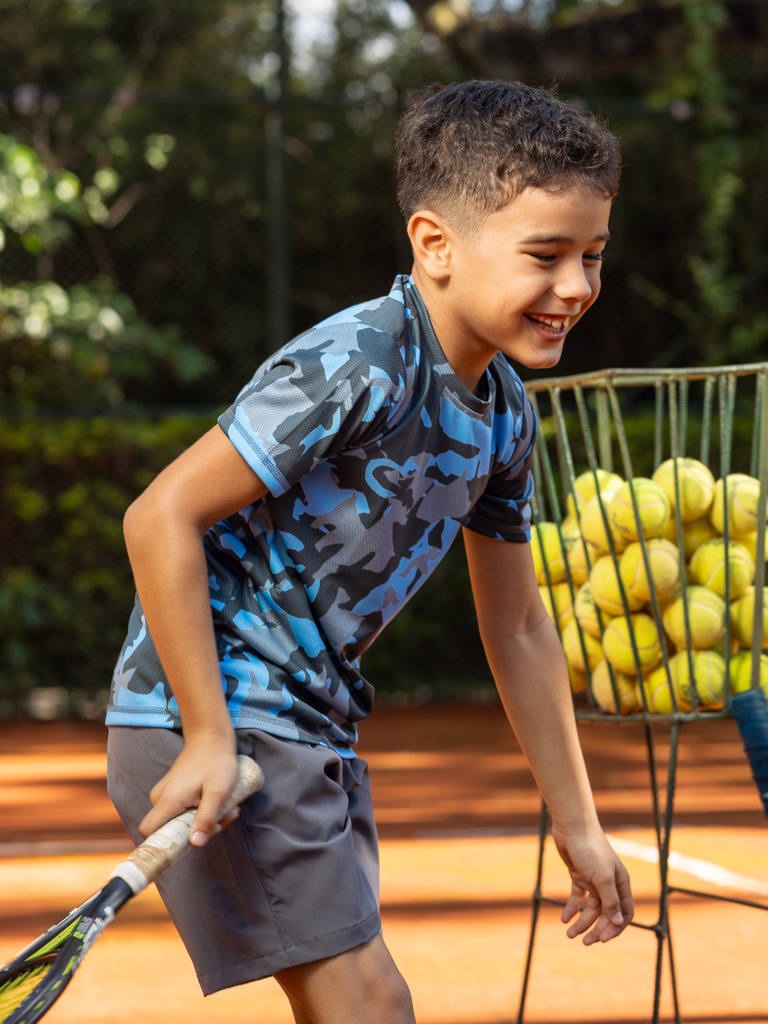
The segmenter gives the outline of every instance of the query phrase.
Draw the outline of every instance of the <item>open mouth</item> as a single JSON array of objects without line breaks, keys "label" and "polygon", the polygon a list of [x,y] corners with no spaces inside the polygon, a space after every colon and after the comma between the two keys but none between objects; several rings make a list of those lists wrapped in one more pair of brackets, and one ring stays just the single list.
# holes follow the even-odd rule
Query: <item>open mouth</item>
[{"label": "open mouth", "polygon": [[549,317],[544,315],[524,314],[533,324],[550,334],[556,336],[563,335],[567,330],[569,325],[570,317]]}]

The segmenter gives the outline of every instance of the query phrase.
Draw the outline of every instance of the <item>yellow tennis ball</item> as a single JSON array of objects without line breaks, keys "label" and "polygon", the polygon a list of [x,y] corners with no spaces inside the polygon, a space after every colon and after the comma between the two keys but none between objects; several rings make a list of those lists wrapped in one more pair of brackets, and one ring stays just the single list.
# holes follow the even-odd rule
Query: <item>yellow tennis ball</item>
[{"label": "yellow tennis ball", "polygon": [[[661,538],[654,538],[645,542],[655,593],[660,600],[671,594],[679,582],[680,576],[680,564],[679,551],[675,545]],[[620,575],[628,592],[645,603],[651,600],[651,589],[640,542],[632,542],[623,553],[620,560]]]},{"label": "yellow tennis ball", "polygon": [[540,586],[545,586],[547,582],[547,577],[544,566],[545,561],[549,574],[549,583],[554,584],[566,580],[565,555],[557,525],[551,522],[542,522],[531,527],[531,549],[537,581]]},{"label": "yellow tennis ball", "polygon": [[[755,617],[755,586],[750,586],[738,599],[731,604],[731,624],[732,634],[743,647],[751,647],[753,625]],[[768,587],[763,587],[762,616],[762,628],[763,632],[762,645],[763,649],[768,648]]]},{"label": "yellow tennis ball", "polygon": [[[760,485],[758,480],[744,474],[730,474],[727,478],[728,506],[728,521],[729,535],[738,538],[754,533],[759,527],[757,516]],[[724,531],[724,487],[722,478],[716,482],[713,503],[709,514],[712,523],[721,535]]]},{"label": "yellow tennis ball", "polygon": [[630,633],[634,636],[641,675],[650,670],[661,660],[660,639],[653,618],[643,613],[635,613],[627,618],[623,616],[612,619],[607,626],[603,635],[603,649],[606,659],[618,670],[630,675],[638,675]]},{"label": "yellow tennis ball", "polygon": [[598,548],[583,539],[583,537],[579,537],[569,546],[567,545],[566,557],[572,580],[575,587],[579,587],[587,582],[591,568],[602,554]]},{"label": "yellow tennis ball", "polygon": [[[569,664],[581,672],[585,672],[587,664],[591,672],[603,657],[601,643],[588,633],[579,629],[577,621],[574,617],[566,625],[561,634],[562,645]],[[584,656],[586,651],[586,665]]]},{"label": "yellow tennis ball", "polygon": [[578,694],[588,690],[588,682],[587,675],[583,672],[577,669],[566,660],[567,665],[571,690],[573,694]]},{"label": "yellow tennis ball", "polygon": [[[718,538],[719,534],[706,515],[682,524],[683,546],[686,560],[690,560],[695,550],[703,543],[709,540]],[[677,524],[673,514],[660,536],[677,545]]]},{"label": "yellow tennis ball", "polygon": [[[672,714],[675,710],[685,712],[691,711],[690,687],[683,692],[677,680],[673,674],[672,680],[677,706],[676,710],[673,701],[665,666],[661,665],[648,675],[642,682],[645,693],[649,712],[657,714]],[[672,659],[670,659],[670,672],[672,669]]]},{"label": "yellow tennis ball", "polygon": [[[690,645],[692,649],[705,649],[711,647],[724,636],[726,607],[724,600],[711,590],[700,586],[691,586],[686,588],[686,600],[690,633]],[[678,648],[686,648],[685,615],[683,598],[681,594],[666,606],[662,616],[663,628]]]},{"label": "yellow tennis ball", "polygon": [[[726,546],[723,537],[704,542],[693,554],[690,565],[692,577],[697,584],[707,587],[722,597],[725,597],[725,578]],[[728,541],[728,559],[730,575],[729,586],[729,600],[734,600],[742,594],[753,581],[755,570],[754,560],[747,549],[737,541]]]},{"label": "yellow tennis ball", "polygon": [[653,474],[652,479],[661,486],[669,499],[673,514],[676,508],[675,495],[675,463],[677,463],[677,474],[680,499],[680,517],[683,522],[695,520],[706,514],[712,505],[715,488],[714,478],[707,466],[695,459],[682,457],[675,460],[670,459],[662,463]]},{"label": "yellow tennis ball", "polygon": [[[607,492],[599,497],[596,495],[589,499],[581,511],[581,530],[583,539],[596,547],[603,553],[608,553],[610,549],[608,534],[605,527],[601,505],[607,516],[612,496],[617,492]],[[624,550],[628,542],[619,532],[610,527],[610,518],[608,517],[611,538],[617,554]]]},{"label": "yellow tennis ball", "polygon": [[[593,695],[598,705],[604,710],[612,714],[616,714],[616,698],[612,684],[608,662],[604,660],[597,665],[592,674],[591,682]],[[639,708],[636,684],[636,678],[613,669],[613,675],[619,702],[620,713],[629,714]]]},{"label": "yellow tennis ball", "polygon": [[633,491],[637,502],[639,515],[644,537],[648,538],[659,536],[670,518],[671,510],[669,499],[660,485],[649,479],[642,477],[635,477],[617,490],[609,503],[609,518],[613,529],[628,540],[633,541],[638,539],[640,530],[635,515],[632,497]]},{"label": "yellow tennis ball", "polygon": [[[609,555],[604,555],[592,567],[589,580],[592,595],[595,603],[611,616],[624,615],[624,607],[621,597],[619,577],[613,558]],[[642,598],[632,594],[625,589],[625,595],[629,612],[639,610],[644,602]]]},{"label": "yellow tennis ball", "polygon": [[553,584],[551,589],[545,586],[540,586],[539,591],[544,605],[551,620],[556,623],[560,631],[573,616],[573,604],[570,587],[566,581],[561,583]]},{"label": "yellow tennis ball", "polygon": [[[693,666],[693,679],[695,686],[695,693],[701,706],[710,707],[721,705],[724,696],[725,662],[721,656],[711,651],[679,652],[669,660],[669,668],[677,704],[677,711],[688,712],[695,705],[694,688],[691,684],[691,662]],[[655,669],[644,683],[650,711],[655,713],[670,714],[675,710],[664,665]]]},{"label": "yellow tennis ball", "polygon": [[[746,547],[755,562],[757,559],[757,548],[758,530],[745,536],[739,537],[739,542]],[[768,560],[768,529],[765,530],[764,555],[767,562]]]},{"label": "yellow tennis ball", "polygon": [[610,616],[599,608],[594,599],[589,582],[585,582],[579,589],[574,606],[574,613],[583,630],[595,638],[600,639],[602,631],[610,620]]},{"label": "yellow tennis ball", "polygon": [[[576,477],[574,484],[574,490],[576,497],[576,503],[580,510],[597,492],[595,481],[595,474],[589,470]],[[622,478],[601,468],[596,470],[598,485],[601,492],[614,492],[623,482]],[[574,496],[569,492],[566,500],[569,513],[575,516]]]},{"label": "yellow tennis ball", "polygon": [[[741,652],[732,657],[730,661],[730,681],[731,693],[743,692],[751,689],[752,665],[752,657],[751,652]],[[759,685],[768,698],[768,657],[761,653],[759,665]]]}]

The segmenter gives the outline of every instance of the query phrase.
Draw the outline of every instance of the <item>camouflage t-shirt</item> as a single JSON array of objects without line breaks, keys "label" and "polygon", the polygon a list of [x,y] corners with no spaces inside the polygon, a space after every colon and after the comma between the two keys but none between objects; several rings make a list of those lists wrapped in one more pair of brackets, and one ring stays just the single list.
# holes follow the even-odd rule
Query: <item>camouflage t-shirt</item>
[{"label": "camouflage t-shirt", "polygon": [[[439,564],[462,525],[489,537],[518,542],[529,539],[532,453],[536,420],[519,378],[501,354],[493,359],[475,395],[461,383],[442,352],[421,297],[410,277],[398,276],[388,296],[347,309],[296,338],[268,359],[218,422],[234,446],[269,489],[267,496],[216,524],[205,536],[211,602],[223,684],[234,726],[260,729],[281,737],[323,744],[349,755],[357,736],[356,723],[370,714],[374,689],[360,672],[360,656]],[[163,672],[137,599],[114,676],[107,724],[179,727],[179,709]]]}]

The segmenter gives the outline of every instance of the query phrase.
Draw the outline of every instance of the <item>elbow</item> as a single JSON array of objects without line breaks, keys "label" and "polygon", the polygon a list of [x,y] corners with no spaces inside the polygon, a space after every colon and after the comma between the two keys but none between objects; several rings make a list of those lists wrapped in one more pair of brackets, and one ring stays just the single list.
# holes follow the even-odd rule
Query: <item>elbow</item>
[{"label": "elbow", "polygon": [[128,554],[132,562],[147,545],[148,540],[154,533],[152,524],[157,522],[157,518],[152,507],[153,503],[145,492],[132,502],[124,514],[123,523],[123,533]]}]

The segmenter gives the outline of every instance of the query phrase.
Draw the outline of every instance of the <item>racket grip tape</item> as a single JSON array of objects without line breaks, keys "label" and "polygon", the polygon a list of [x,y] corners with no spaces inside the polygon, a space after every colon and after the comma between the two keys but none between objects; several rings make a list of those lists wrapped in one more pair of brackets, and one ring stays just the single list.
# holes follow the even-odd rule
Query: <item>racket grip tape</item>
[{"label": "racket grip tape", "polygon": [[[197,808],[191,808],[167,822],[157,830],[132,852],[129,857],[115,868],[110,877],[121,877],[136,894],[154,881],[189,848],[191,826]],[[244,755],[238,755],[238,780],[232,795],[222,809],[222,819],[244,800],[259,789],[263,782],[263,772],[253,759]]]},{"label": "racket grip tape", "polygon": [[729,698],[729,710],[737,724],[742,740],[766,815],[768,818],[768,708],[763,690],[759,688],[738,693]]}]

